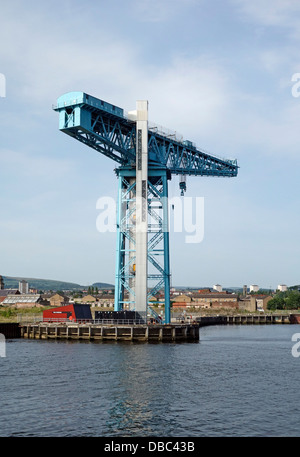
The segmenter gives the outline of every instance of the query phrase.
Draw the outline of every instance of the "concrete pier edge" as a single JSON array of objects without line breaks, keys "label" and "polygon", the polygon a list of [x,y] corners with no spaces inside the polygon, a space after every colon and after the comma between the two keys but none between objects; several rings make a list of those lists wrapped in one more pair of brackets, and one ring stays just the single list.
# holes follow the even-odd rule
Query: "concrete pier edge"
[{"label": "concrete pier edge", "polygon": [[162,325],[158,324],[154,325],[137,325],[115,324],[106,325],[104,324],[77,323],[68,324],[66,323],[52,323],[43,322],[39,323],[29,323],[20,325],[22,338],[41,339],[56,339],[101,341],[105,340],[126,341],[145,341],[168,342],[195,341],[199,340],[199,326],[197,323],[193,324],[174,324]]}]

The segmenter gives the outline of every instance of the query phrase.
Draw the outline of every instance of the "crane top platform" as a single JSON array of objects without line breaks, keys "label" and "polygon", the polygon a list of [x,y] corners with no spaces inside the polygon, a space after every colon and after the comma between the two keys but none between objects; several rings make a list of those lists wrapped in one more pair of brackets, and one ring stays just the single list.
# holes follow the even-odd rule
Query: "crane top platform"
[{"label": "crane top platform", "polygon": [[98,109],[119,117],[124,118],[124,110],[121,108],[94,97],[83,92],[76,92],[70,92],[65,94],[58,98],[56,107],[54,109],[58,111],[72,107],[79,106],[85,106],[85,109],[96,110]]},{"label": "crane top platform", "polygon": [[[65,93],[57,99],[57,104],[52,108],[59,113],[59,128],[65,133],[112,159],[123,166],[134,165],[136,161],[136,123],[132,117],[120,107],[79,91]],[[149,123],[148,134],[149,167],[163,167],[168,169],[170,174],[198,176],[231,177],[237,176],[238,168],[236,159],[222,159],[200,149],[191,141],[178,138],[175,133],[164,131],[154,124]]]}]

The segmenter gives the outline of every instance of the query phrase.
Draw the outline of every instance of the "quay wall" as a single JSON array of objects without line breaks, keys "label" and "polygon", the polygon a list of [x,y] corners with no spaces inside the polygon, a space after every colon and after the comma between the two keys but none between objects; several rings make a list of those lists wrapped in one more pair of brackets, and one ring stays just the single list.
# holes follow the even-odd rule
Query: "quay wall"
[{"label": "quay wall", "polygon": [[7,338],[53,338],[103,340],[111,339],[116,340],[145,341],[192,341],[199,340],[199,328],[212,325],[232,325],[279,324],[300,324],[300,314],[294,313],[293,314],[253,315],[226,315],[204,316],[194,318],[194,324],[187,323],[164,325],[114,325],[53,323],[42,322],[24,323],[17,322],[9,323],[0,323],[0,333]]},{"label": "quay wall", "polygon": [[19,323],[0,323],[0,334],[4,335],[6,339],[7,338],[20,338],[21,336],[21,329]]},{"label": "quay wall", "polygon": [[229,315],[207,316],[202,316],[195,319],[200,327],[212,325],[239,325],[243,324],[247,325],[262,324],[300,324],[300,315],[294,314],[285,314],[281,315],[275,314],[267,314],[257,315],[251,314],[253,315]]},{"label": "quay wall", "polygon": [[183,341],[195,341],[199,340],[199,324],[157,325],[112,325],[81,323],[53,323],[41,322],[43,323],[21,324],[21,335],[23,338],[42,339],[63,339],[101,341],[105,340],[126,341],[138,341],[157,342],[172,341],[176,342]]}]

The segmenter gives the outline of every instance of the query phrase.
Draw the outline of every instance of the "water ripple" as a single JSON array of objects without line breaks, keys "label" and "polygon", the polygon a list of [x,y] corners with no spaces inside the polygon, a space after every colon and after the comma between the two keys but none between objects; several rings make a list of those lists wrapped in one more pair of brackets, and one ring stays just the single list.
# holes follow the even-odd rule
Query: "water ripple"
[{"label": "water ripple", "polygon": [[1,358],[0,436],[165,436],[169,437],[218,436],[299,436],[300,402],[297,387],[300,369],[300,360],[291,356],[291,337],[297,330],[293,325],[272,326],[241,326],[204,328],[200,334],[200,344],[140,344],[69,342],[58,341],[14,340],[7,342],[7,358]]}]

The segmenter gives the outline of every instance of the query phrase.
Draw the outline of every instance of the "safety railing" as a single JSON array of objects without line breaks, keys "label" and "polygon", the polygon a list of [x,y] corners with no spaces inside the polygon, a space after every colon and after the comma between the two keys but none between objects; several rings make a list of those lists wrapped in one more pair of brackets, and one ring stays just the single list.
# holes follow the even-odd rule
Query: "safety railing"
[{"label": "safety railing", "polygon": [[97,324],[114,325],[118,324],[119,325],[128,325],[145,324],[147,320],[141,319],[89,319],[79,318],[75,319],[65,318],[45,318],[44,320],[42,316],[38,315],[26,316],[21,314],[17,316],[17,321],[22,324],[35,323],[73,324]]}]

